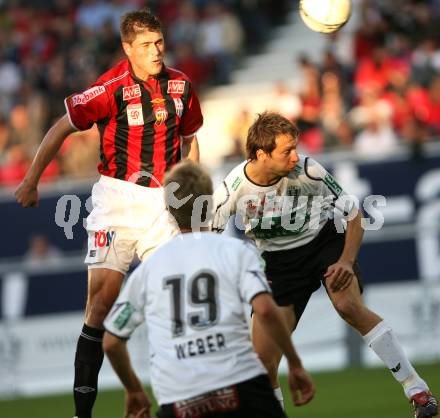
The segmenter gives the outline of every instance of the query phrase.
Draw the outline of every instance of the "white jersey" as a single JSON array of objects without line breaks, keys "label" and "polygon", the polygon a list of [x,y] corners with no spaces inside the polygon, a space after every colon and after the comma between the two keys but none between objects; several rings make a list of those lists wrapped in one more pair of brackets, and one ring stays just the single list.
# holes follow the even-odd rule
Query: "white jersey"
[{"label": "white jersey", "polygon": [[159,404],[172,403],[253,378],[267,372],[253,350],[246,315],[245,305],[250,303],[257,294],[270,292],[256,249],[238,239],[207,232],[195,234],[189,233],[179,235],[159,248],[132,273],[104,323],[106,330],[121,338],[129,338],[136,327],[144,321],[148,324],[152,387]]},{"label": "white jersey", "polygon": [[258,248],[264,251],[278,251],[297,247],[307,244],[315,238],[327,221],[333,217],[333,211],[335,207],[346,216],[351,216],[351,211],[356,209],[355,201],[352,196],[346,194],[336,181],[321,165],[311,158],[300,155],[298,163],[288,176],[282,178],[274,184],[267,186],[258,185],[250,180],[245,173],[245,168],[249,161],[245,161],[233,169],[214,193],[214,199],[216,210],[212,226],[214,231],[220,231],[224,230],[231,215],[237,214],[241,217],[245,228],[245,234],[255,241]]}]

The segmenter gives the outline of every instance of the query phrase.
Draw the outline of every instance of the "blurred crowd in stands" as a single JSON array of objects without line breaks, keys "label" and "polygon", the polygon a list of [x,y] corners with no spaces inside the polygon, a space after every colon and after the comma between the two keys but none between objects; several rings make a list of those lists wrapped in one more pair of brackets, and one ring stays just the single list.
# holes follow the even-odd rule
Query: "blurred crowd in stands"
[{"label": "blurred crowd in stands", "polygon": [[[342,31],[329,36],[327,47],[320,62],[311,62],[307,56],[297,57],[300,70],[302,74],[298,89],[294,90],[282,79],[275,85],[272,109],[295,121],[301,132],[299,144],[301,149],[309,153],[317,153],[332,149],[350,149],[363,158],[385,157],[391,155],[401,143],[413,144],[416,156],[422,142],[440,140],[440,1],[396,0],[391,1],[371,0],[359,0],[356,4],[361,4],[359,19],[354,31]],[[235,153],[242,153],[247,128],[254,118],[243,109],[238,122],[232,125],[231,134],[236,142]]]},{"label": "blurred crowd in stands", "polygon": [[[228,84],[231,72],[244,54],[258,51],[264,44],[272,27],[281,23],[286,16],[288,1],[282,0],[274,7],[270,0],[107,0],[38,0],[28,1],[0,0],[0,186],[14,185],[21,180],[45,132],[57,118],[64,113],[64,98],[75,92],[79,92],[95,81],[98,76],[124,57],[120,46],[119,29],[120,16],[128,11],[147,6],[159,15],[164,26],[168,53],[165,62],[187,73],[199,91],[213,85]],[[97,157],[96,130],[73,134],[63,146],[58,158],[52,162],[41,180],[50,181],[63,175],[75,178],[85,178],[95,174]]]},{"label": "blurred crowd in stands", "polygon": [[[201,94],[209,87],[228,83],[232,72],[246,54],[259,52],[270,37],[272,28],[284,22],[293,2],[286,0],[147,0],[32,0],[0,0],[0,186],[12,186],[21,180],[46,130],[64,111],[64,97],[87,88],[103,72],[123,57],[119,39],[119,19],[123,13],[146,5],[159,15],[164,25],[168,49],[167,63],[188,74]],[[328,37],[328,49],[319,63],[311,62],[307,56],[298,57],[303,78],[300,91],[292,92],[283,80],[275,88],[277,110],[297,123],[302,133],[301,144],[307,152],[314,153],[333,148],[353,149],[363,155],[384,155],[402,141],[417,144],[440,137],[440,1],[394,0],[361,0],[363,13],[354,33],[342,32]],[[98,152],[96,129],[75,134],[64,143],[57,159],[53,161],[43,175],[43,180],[48,181],[64,176],[71,178],[86,178],[96,174]],[[237,144],[237,153],[241,153],[247,127],[253,118],[244,109],[231,131],[232,138]]]}]

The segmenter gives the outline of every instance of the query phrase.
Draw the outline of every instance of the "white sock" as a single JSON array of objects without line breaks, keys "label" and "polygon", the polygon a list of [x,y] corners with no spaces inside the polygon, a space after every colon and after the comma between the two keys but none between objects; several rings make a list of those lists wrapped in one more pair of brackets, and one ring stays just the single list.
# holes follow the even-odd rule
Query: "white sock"
[{"label": "white sock", "polygon": [[428,387],[426,383],[417,373],[407,358],[392,329],[383,320],[371,330],[363,337],[365,343],[369,346],[391,371],[396,380],[402,384],[405,394],[409,399],[415,394],[423,391],[427,391]]},{"label": "white sock", "polygon": [[279,401],[282,408],[284,410],[283,394],[281,388],[279,387],[273,389],[274,391],[275,396],[278,401]]}]

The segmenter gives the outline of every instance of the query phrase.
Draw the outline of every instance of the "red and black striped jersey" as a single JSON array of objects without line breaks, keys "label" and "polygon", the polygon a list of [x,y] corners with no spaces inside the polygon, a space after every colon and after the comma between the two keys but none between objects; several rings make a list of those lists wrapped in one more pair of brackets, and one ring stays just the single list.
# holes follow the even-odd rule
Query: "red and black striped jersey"
[{"label": "red and black striped jersey", "polygon": [[160,187],[165,172],[180,160],[181,137],[193,136],[202,125],[203,121],[199,101],[187,76],[180,71],[164,66],[161,72],[156,77],[143,81],[133,74],[127,58],[105,73],[87,90],[79,94],[73,94],[64,100],[69,119],[73,127],[78,130],[86,130],[97,124],[100,135],[100,156],[101,162],[98,167],[99,172],[104,175],[150,187]]}]

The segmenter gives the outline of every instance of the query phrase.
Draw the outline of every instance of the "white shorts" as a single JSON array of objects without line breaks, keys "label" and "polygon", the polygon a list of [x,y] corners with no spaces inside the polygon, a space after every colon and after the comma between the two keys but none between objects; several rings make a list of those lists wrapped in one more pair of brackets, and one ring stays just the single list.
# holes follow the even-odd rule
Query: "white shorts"
[{"label": "white shorts", "polygon": [[136,253],[141,260],[145,260],[152,251],[160,245],[166,242],[177,233],[178,229],[169,213],[165,207],[163,192],[163,188],[151,188],[140,186],[136,184],[106,176],[102,176],[92,189],[92,201],[93,209],[86,220],[86,227],[88,234],[88,250],[85,261],[89,269],[100,268],[106,268],[118,271],[124,274],[128,271],[130,265]]}]

